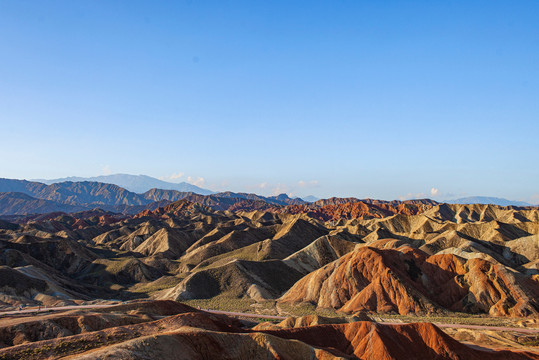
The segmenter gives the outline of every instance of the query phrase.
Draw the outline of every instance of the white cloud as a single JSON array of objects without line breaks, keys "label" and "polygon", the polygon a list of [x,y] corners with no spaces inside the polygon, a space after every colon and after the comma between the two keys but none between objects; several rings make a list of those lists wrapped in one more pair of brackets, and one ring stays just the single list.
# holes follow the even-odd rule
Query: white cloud
[{"label": "white cloud", "polygon": [[430,192],[431,196],[435,197],[438,196],[439,192],[439,189],[437,188],[433,188],[435,187],[431,188]]},{"label": "white cloud", "polygon": [[110,167],[110,165],[107,165],[103,166],[101,170],[103,175],[111,175],[113,173]]},{"label": "white cloud", "polygon": [[402,201],[412,199],[420,199],[425,198],[427,197],[425,193],[421,192],[419,193],[409,193],[405,195],[397,197]]},{"label": "white cloud", "polygon": [[174,173],[170,175],[158,178],[161,180],[166,181],[170,181],[174,182],[174,181],[179,179],[183,177],[184,173],[182,172],[177,172],[179,173]]},{"label": "white cloud", "polygon": [[308,181],[300,180],[299,182],[298,180],[298,185],[300,188],[309,187],[316,187],[318,184],[318,180],[314,180]]},{"label": "white cloud", "polygon": [[219,192],[225,191],[229,191],[230,189],[230,184],[228,181],[224,180],[219,183],[209,183],[205,184],[204,188]]},{"label": "white cloud", "polygon": [[204,186],[204,185],[206,181],[203,177],[194,177],[188,176],[187,178],[187,182],[199,187]]},{"label": "white cloud", "polygon": [[319,186],[319,180],[311,180],[307,181],[303,180],[300,180],[296,182],[286,183],[277,183],[263,182],[250,185],[246,186],[246,189],[251,192],[255,192],[255,193],[268,196],[269,195],[274,196],[279,195],[284,193],[291,197],[295,196],[299,192],[301,192],[300,189],[307,189]]},{"label": "white cloud", "polygon": [[276,196],[287,192],[288,191],[288,187],[286,185],[282,184],[277,184],[272,190],[272,195]]}]

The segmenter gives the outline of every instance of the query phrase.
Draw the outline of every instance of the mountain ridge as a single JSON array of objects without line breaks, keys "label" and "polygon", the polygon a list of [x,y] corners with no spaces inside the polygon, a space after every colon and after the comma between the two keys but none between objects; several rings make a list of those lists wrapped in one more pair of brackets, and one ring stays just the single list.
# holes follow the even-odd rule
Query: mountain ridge
[{"label": "mountain ridge", "polygon": [[153,188],[141,194],[135,193],[115,184],[85,181],[81,182],[68,181],[49,185],[33,181],[0,178],[0,192],[2,196],[0,203],[0,215],[24,215],[54,212],[64,212],[68,213],[99,208],[108,211],[133,215],[145,210],[152,211],[173,202],[183,199],[221,211],[247,211],[260,210],[279,213],[306,214],[319,220],[364,219],[385,217],[394,214],[415,215],[441,204],[431,199],[395,200],[358,199],[354,197],[321,199],[311,203],[300,198],[292,198],[285,194],[268,197],[251,193],[239,193],[228,191],[204,195],[191,192]]},{"label": "mountain ridge", "polygon": [[203,195],[209,195],[214,193],[213,191],[201,188],[195,185],[186,182],[174,183],[169,182],[141,174],[140,175],[120,174],[112,174],[110,175],[103,175],[92,177],[79,177],[73,176],[64,178],[52,179],[36,179],[30,181],[40,182],[47,185],[51,185],[55,183],[72,182],[86,182],[84,181],[107,183],[116,185],[134,193],[141,194],[155,188],[166,190],[174,190],[182,192],[191,192]]},{"label": "mountain ridge", "polygon": [[534,205],[523,201],[508,200],[508,199],[496,197],[478,196],[469,196],[471,197],[457,198],[459,199],[448,200],[442,201],[450,204],[489,204],[501,206],[535,206],[539,205],[539,204]]}]

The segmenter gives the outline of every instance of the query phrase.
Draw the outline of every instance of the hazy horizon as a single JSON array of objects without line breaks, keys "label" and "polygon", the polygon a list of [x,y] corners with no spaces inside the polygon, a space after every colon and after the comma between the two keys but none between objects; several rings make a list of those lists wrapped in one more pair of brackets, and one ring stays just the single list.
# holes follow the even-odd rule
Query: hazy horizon
[{"label": "hazy horizon", "polygon": [[280,2],[264,3],[240,2],[70,2],[66,1],[34,2],[7,1],[0,3],[0,109],[0,123],[4,136],[1,143],[0,178],[52,179],[73,176],[88,177],[116,173],[143,174],[173,182],[184,181],[214,191],[252,192],[263,195],[286,194],[324,198],[333,196],[386,199],[425,197],[441,200],[480,195],[539,204],[538,188],[539,78],[539,5],[538,1],[441,3]]},{"label": "hazy horizon", "polygon": [[[107,181],[96,179],[101,177],[130,176],[139,177],[137,176],[149,177],[157,180],[164,181],[171,184],[180,184],[185,183],[197,186],[192,182],[188,181],[178,174],[177,173],[175,179],[163,178],[158,178],[144,174],[133,174],[117,173],[113,174],[105,174],[94,176],[84,177],[76,176],[70,176],[62,178],[50,179],[37,178],[29,179],[19,179],[22,180],[49,183],[63,181],[88,181],[85,179],[90,179],[107,183]],[[292,192],[277,193],[275,192],[262,191],[233,190],[227,189],[215,190],[209,189],[203,186],[198,186],[204,190],[210,190],[215,193],[231,191],[237,193],[252,193],[264,196],[275,196],[285,194],[292,198],[306,198],[313,197],[319,199],[334,197],[334,195],[327,197],[322,197],[312,193],[300,195]],[[474,194],[476,195],[464,196],[455,196],[451,198],[437,199],[442,202],[445,201],[460,200],[466,198],[488,198],[518,202],[521,200],[503,198],[486,194]],[[418,196],[394,198],[378,198],[370,196],[362,197],[364,199],[373,199],[389,201],[394,200],[434,199],[433,195],[423,194],[414,194]],[[344,195],[343,198],[350,197],[361,198],[354,195]],[[127,189],[136,193],[142,193],[146,191],[138,191]],[[539,205],[539,203],[528,203],[531,205]],[[109,181],[109,183],[116,183],[113,181]]]}]

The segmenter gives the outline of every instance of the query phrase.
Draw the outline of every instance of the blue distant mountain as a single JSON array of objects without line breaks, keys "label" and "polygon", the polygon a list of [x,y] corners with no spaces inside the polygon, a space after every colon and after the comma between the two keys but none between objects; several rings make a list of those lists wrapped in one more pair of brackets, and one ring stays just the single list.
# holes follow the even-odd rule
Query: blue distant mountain
[{"label": "blue distant mountain", "polygon": [[490,204],[502,206],[534,206],[526,202],[509,200],[502,198],[494,197],[474,196],[472,197],[467,197],[451,200],[444,201],[445,203],[454,204]]},{"label": "blue distant mountain", "polygon": [[111,175],[105,175],[93,177],[71,177],[56,179],[39,179],[33,180],[49,185],[56,183],[60,183],[68,181],[77,182],[87,181],[113,184],[121,187],[129,191],[141,194],[155,188],[166,190],[174,190],[182,192],[192,192],[197,194],[206,195],[214,194],[213,192],[185,182],[177,183],[168,182],[144,175],[115,174]]},{"label": "blue distant mountain", "polygon": [[312,195],[307,196],[301,198],[301,199],[307,202],[308,202],[312,203],[317,201],[320,200],[320,199]]}]

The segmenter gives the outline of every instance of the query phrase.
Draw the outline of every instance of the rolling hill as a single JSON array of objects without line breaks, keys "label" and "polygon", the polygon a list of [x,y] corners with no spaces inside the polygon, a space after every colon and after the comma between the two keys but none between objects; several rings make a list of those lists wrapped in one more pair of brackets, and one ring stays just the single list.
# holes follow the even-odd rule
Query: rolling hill
[{"label": "rolling hill", "polygon": [[[308,316],[327,313],[339,317],[338,323],[292,319],[280,325],[232,331],[238,344],[244,344],[246,334],[255,334],[265,347],[269,338],[273,350],[287,354],[287,341],[294,339],[309,345],[309,351],[323,351],[346,358],[372,356],[372,347],[380,347],[376,352],[397,358],[406,339],[415,339],[406,347],[426,357],[441,354],[471,354],[469,349],[432,324],[383,325],[356,321],[386,316],[406,316],[417,322],[436,317],[484,321],[491,319],[531,327],[539,321],[539,209],[488,205],[384,202],[370,200],[348,203],[335,200],[326,205],[278,205],[288,199],[280,197],[268,203],[261,197],[229,193],[225,197],[195,195],[132,215],[123,215],[97,210],[67,213],[57,212],[16,219],[17,223],[0,221],[0,309],[12,309],[22,304],[29,306],[57,306],[106,301],[160,300],[153,305],[149,302],[121,305],[135,310],[122,315],[116,310],[111,317],[101,318],[92,311],[93,321],[79,313],[77,320],[53,317],[16,326],[9,322],[0,331],[0,356],[17,356],[37,350],[35,359],[59,355],[58,341],[75,344],[64,355],[74,355],[93,348],[97,352],[84,354],[89,358],[126,352],[131,340],[136,342],[160,328],[159,334],[183,326],[199,326],[196,337],[218,341],[210,331],[224,331],[225,327],[192,312],[181,319],[143,316],[146,307],[178,309],[179,302],[207,308],[263,314],[303,314],[308,309]],[[105,190],[81,194],[77,192],[88,187],[67,183],[67,191],[59,194],[71,200],[88,196],[104,199]],[[3,194],[8,201],[21,199],[46,208],[53,200],[40,200],[21,193]],[[534,338],[514,337],[511,343],[498,337],[496,341],[524,349]],[[502,352],[499,357],[532,358],[531,353]],[[47,185],[23,184],[48,195]],[[96,335],[109,335],[109,346],[102,343]],[[286,346],[277,351],[272,341],[285,341]],[[86,347],[76,347],[82,337]],[[344,321],[351,316],[354,322]]]}]

